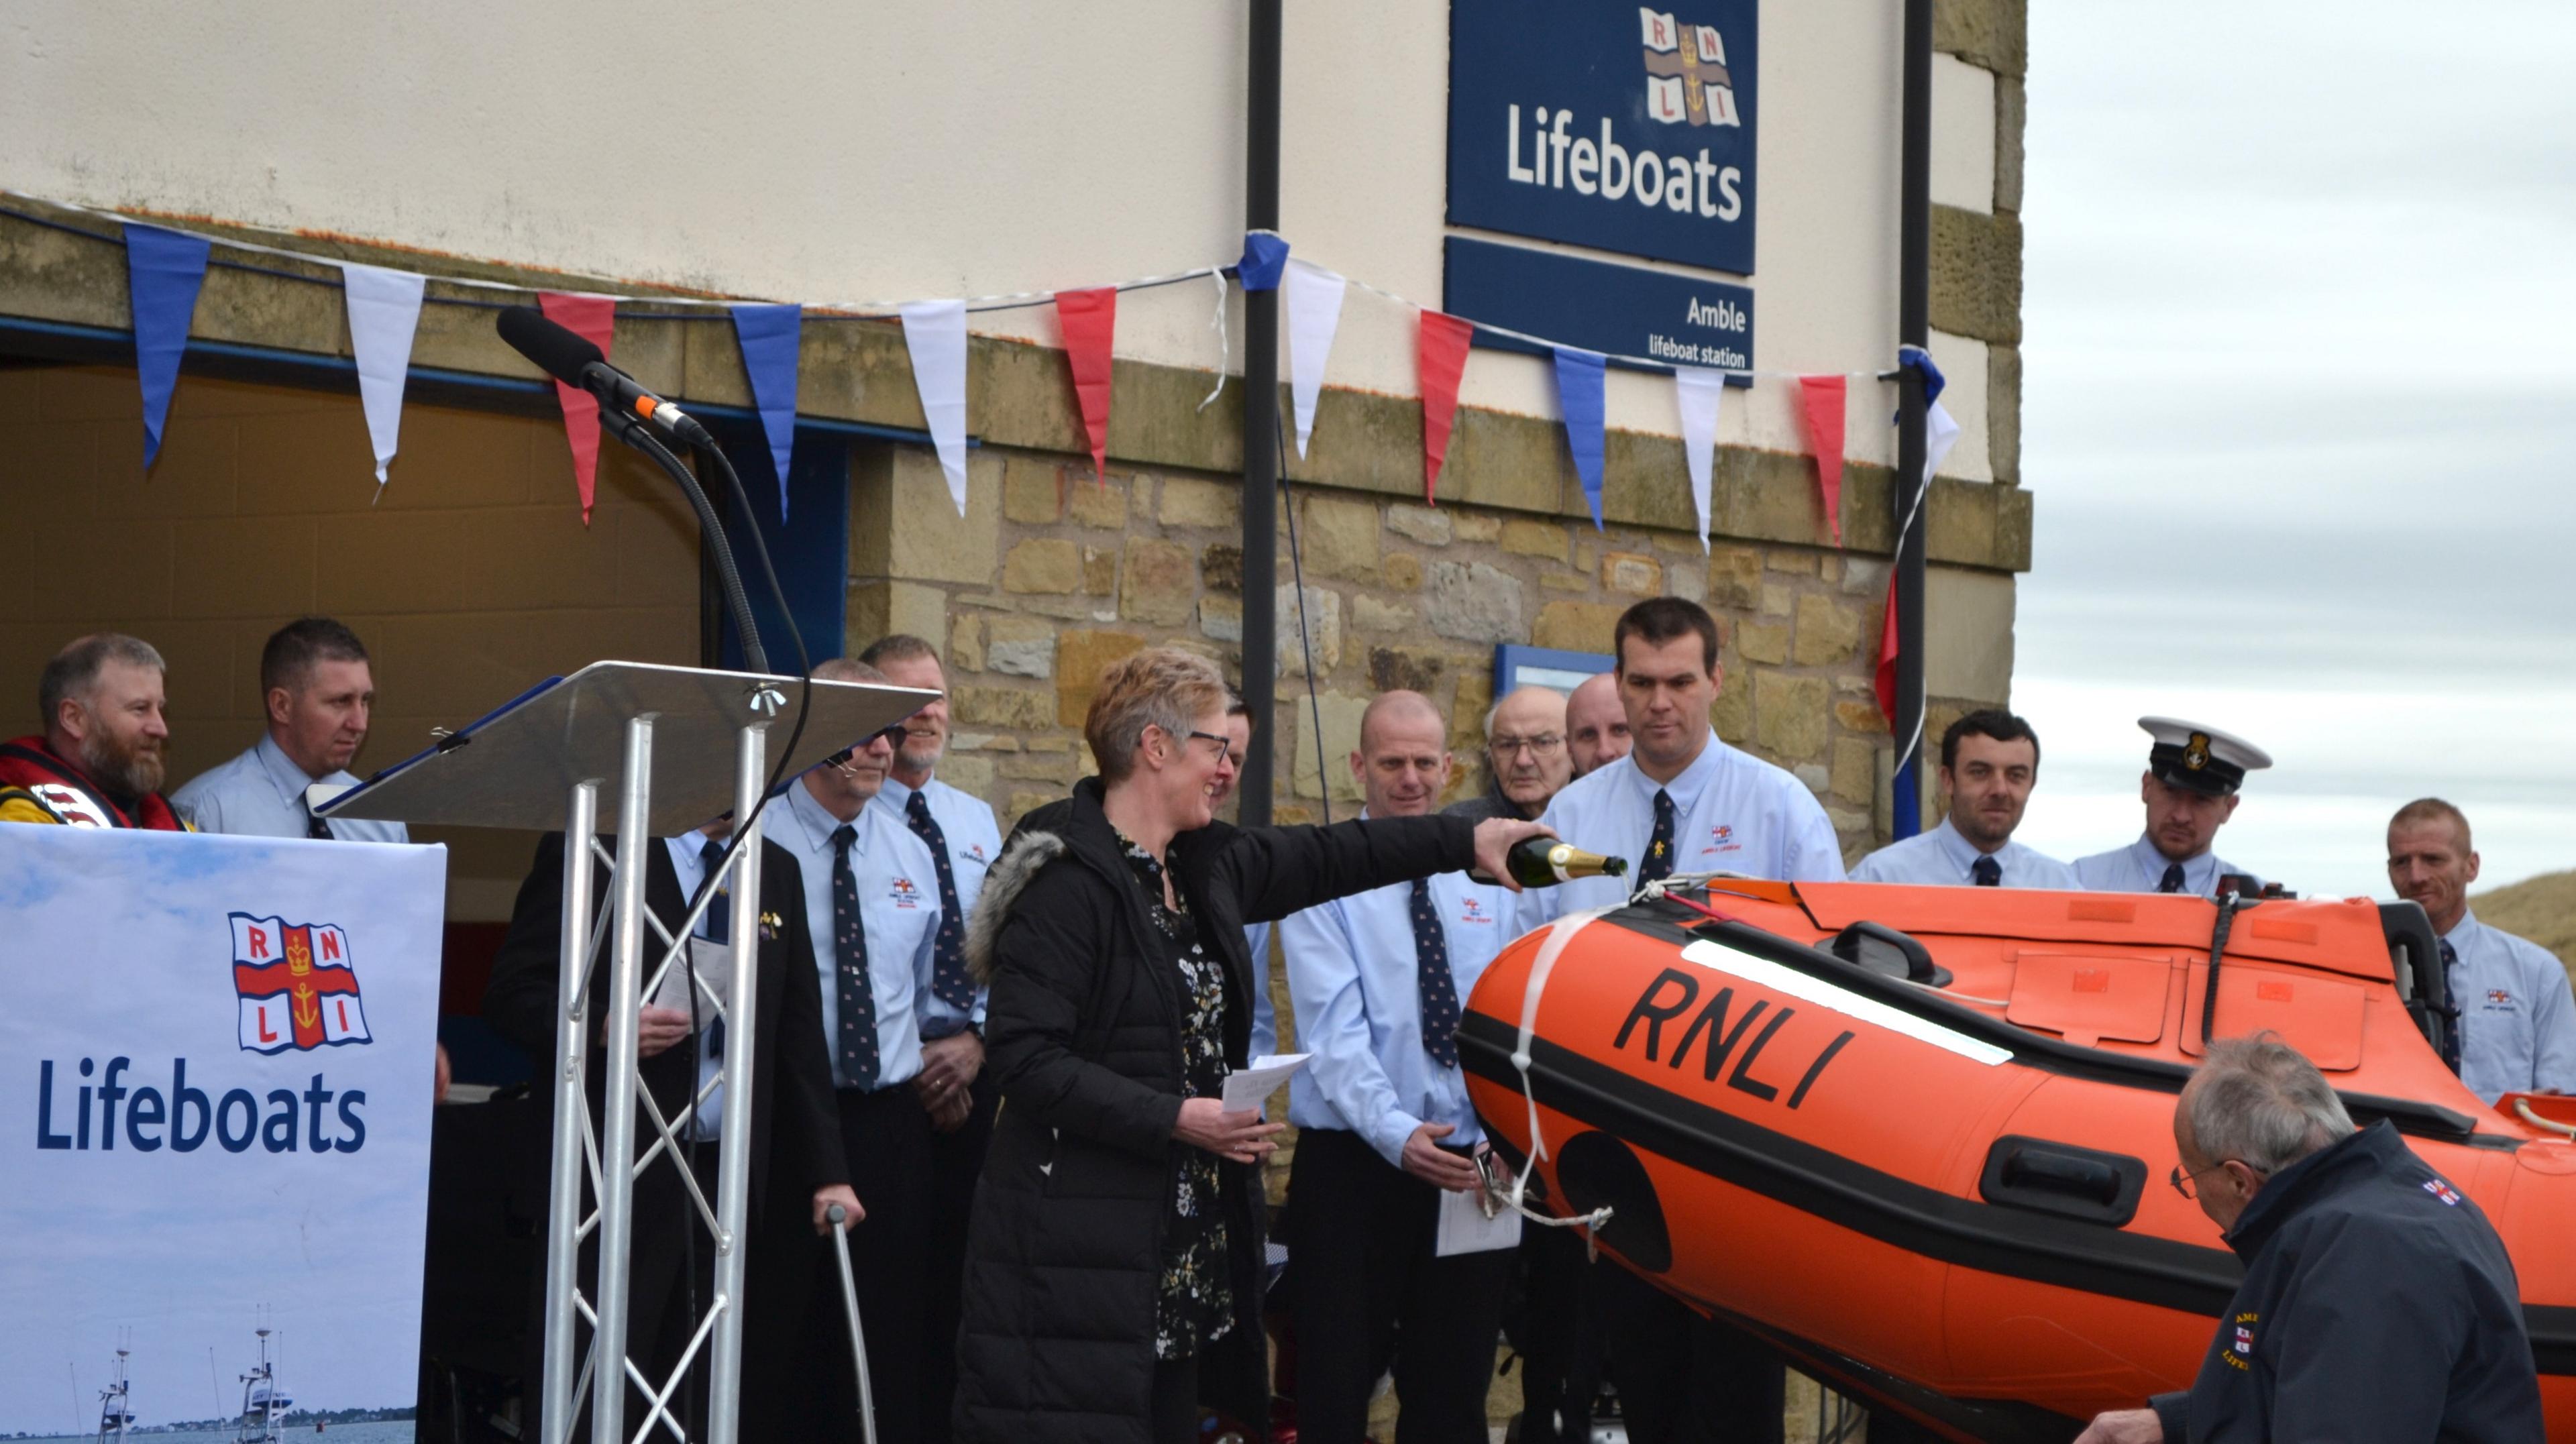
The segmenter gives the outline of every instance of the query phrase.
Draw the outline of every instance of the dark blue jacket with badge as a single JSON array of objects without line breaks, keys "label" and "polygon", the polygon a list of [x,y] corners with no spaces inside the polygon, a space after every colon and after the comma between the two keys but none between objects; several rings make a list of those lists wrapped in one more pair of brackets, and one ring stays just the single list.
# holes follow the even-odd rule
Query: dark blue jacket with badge
[{"label": "dark blue jacket with badge", "polygon": [[2267,1181],[2226,1238],[2247,1268],[2191,1391],[2156,1396],[2151,1402],[2171,1444],[2231,1444],[2235,1441],[2543,1441],[2541,1396],[2511,1260],[2484,1213],[2409,1151],[2392,1124],[2382,1121],[2288,1167]]}]

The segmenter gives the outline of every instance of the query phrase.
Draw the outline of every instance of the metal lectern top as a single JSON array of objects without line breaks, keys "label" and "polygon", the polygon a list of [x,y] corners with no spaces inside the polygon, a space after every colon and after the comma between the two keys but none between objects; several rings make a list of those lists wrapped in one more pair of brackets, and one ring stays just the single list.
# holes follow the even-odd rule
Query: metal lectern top
[{"label": "metal lectern top", "polygon": [[[426,750],[315,807],[316,816],[549,831],[564,827],[566,796],[581,781],[617,779],[623,764],[626,722],[636,715],[655,715],[649,832],[669,837],[699,826],[736,805],[734,764],[741,728],[764,717],[754,704],[765,688],[781,700],[771,715],[772,747],[784,746],[803,684],[795,678],[604,660],[540,685]],[[941,695],[934,691],[872,684],[814,681],[810,716],[786,771],[791,776],[908,715]],[[619,788],[605,785],[598,790],[597,828],[602,834],[618,830]]]}]

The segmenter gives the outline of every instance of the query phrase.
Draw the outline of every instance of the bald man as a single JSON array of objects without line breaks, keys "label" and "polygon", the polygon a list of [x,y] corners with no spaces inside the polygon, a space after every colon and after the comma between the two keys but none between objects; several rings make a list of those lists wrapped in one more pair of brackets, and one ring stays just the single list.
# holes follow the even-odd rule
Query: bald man
[{"label": "bald man", "polygon": [[1596,674],[1577,686],[1567,700],[1567,736],[1572,775],[1578,778],[1628,755],[1631,747],[1630,729],[1614,671]]},{"label": "bald man", "polygon": [[[1301,1130],[1292,1169],[1287,1229],[1300,1276],[1296,1296],[1299,1426],[1309,1440],[1355,1444],[1367,1435],[1369,1399],[1391,1348],[1400,1413],[1398,1435],[1415,1444],[1479,1444],[1486,1438],[1484,1404],[1514,1252],[1508,1246],[1441,1257],[1435,1247],[1442,1208],[1472,1207],[1482,1135],[1467,1096],[1455,1038],[1463,1000],[1514,930],[1512,892],[1452,873],[1363,892],[1288,917],[1279,927],[1300,1043],[1313,1060],[1292,1082],[1290,1118]],[[1446,720],[1427,699],[1407,690],[1380,694],[1365,712],[1351,765],[1372,818],[1430,813],[1450,775]]]},{"label": "bald man", "polygon": [[1443,809],[1447,813],[1481,820],[1492,817],[1533,821],[1573,775],[1566,743],[1566,698],[1552,687],[1530,686],[1514,690],[1488,710],[1484,726],[1489,781],[1485,793]]}]

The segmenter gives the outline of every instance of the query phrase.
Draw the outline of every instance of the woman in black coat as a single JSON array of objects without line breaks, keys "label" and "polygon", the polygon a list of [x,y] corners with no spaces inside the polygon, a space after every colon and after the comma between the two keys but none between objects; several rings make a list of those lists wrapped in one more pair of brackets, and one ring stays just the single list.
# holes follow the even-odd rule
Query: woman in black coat
[{"label": "woman in black coat", "polygon": [[1536,825],[1438,816],[1348,823],[1328,828],[1238,829],[1212,822],[1213,791],[1232,774],[1223,730],[1229,695],[1213,665],[1187,653],[1153,649],[1116,664],[1104,675],[1084,728],[1103,775],[1023,819],[987,880],[967,940],[969,963],[990,986],[985,1048],[1003,1097],[969,1227],[955,1425],[959,1444],[1114,1441],[1118,1444],[1186,1444],[1203,1401],[1258,1434],[1267,1413],[1266,1347],[1259,1323],[1264,1264],[1258,1166],[1278,1129],[1253,1112],[1225,1113],[1218,1098],[1225,1072],[1245,1065],[1253,990],[1261,984],[1243,928],[1369,888],[1474,866],[1504,877],[1503,854]]}]

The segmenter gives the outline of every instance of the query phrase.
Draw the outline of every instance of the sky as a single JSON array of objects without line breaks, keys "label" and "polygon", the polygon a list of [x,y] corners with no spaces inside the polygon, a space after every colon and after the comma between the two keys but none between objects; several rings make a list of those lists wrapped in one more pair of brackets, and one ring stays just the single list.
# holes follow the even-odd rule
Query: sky
[{"label": "sky", "polygon": [[2238,733],[2273,753],[2217,843],[2223,858],[2307,894],[2385,896],[2384,822],[2407,799],[2440,794],[2468,812],[2483,860],[2481,888],[2576,865],[2576,341],[2576,94],[2562,74],[2576,47],[2576,5],[2497,0],[2466,23],[2400,4],[2030,6],[2024,296],[2023,480],[2037,504],[2033,567],[2019,590],[2014,701],[2044,738],[2043,776],[2020,839],[2065,858],[2126,844],[2140,831],[2141,714],[2188,717]]}]

